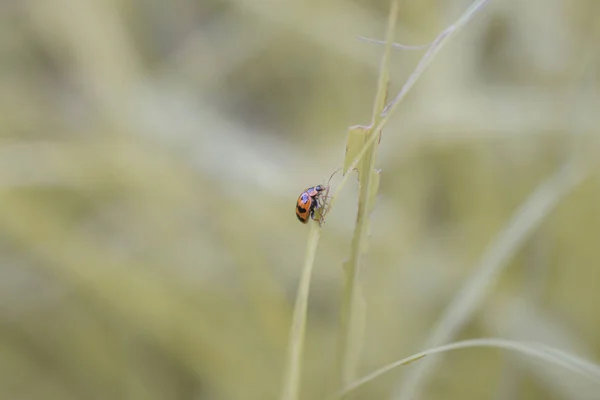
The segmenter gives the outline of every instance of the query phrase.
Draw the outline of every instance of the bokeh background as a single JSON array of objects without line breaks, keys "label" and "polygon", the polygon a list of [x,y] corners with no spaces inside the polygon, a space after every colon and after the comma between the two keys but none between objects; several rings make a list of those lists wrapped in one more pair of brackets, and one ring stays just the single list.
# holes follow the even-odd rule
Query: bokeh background
[{"label": "bokeh background", "polygon": [[[343,162],[347,127],[370,122],[382,46],[358,40],[357,36],[384,37],[389,1],[157,0],[1,0],[0,9],[0,399],[120,399],[271,399],[279,392],[292,309],[309,229],[297,222],[292,207],[303,188],[324,182]],[[523,215],[543,212],[542,223],[503,252],[505,256],[473,314],[451,339],[489,336],[543,341],[596,362],[600,361],[600,210],[600,185],[594,165],[599,130],[600,4],[594,0],[494,0],[444,48],[385,129],[378,156],[382,177],[362,279],[368,308],[367,327],[360,369],[362,374],[422,349],[446,307],[462,290],[521,206],[564,166],[576,165],[582,178],[562,191],[551,186],[543,195],[555,205],[544,212],[534,206]],[[433,369],[421,392],[421,399],[598,399],[598,388],[574,375],[495,350],[475,349],[451,352]],[[353,178],[330,214],[319,245],[311,290],[302,399],[321,398],[329,390],[334,363],[343,262],[348,256],[356,209],[357,183]],[[429,43],[470,5],[468,0],[402,0],[396,40],[409,44]],[[400,399],[406,373],[416,364],[393,372],[357,391],[357,399]],[[394,51],[390,92],[396,94],[422,55],[417,51]]]}]

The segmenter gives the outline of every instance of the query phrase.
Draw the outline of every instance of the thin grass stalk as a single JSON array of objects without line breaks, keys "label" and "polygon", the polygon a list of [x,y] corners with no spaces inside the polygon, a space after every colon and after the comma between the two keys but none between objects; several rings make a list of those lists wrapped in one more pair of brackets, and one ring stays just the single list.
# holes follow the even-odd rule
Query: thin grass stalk
[{"label": "thin grass stalk", "polygon": [[321,229],[318,223],[311,221],[302,274],[297,293],[294,310],[292,318],[292,323],[288,345],[287,359],[284,371],[283,382],[280,397],[281,400],[297,400],[299,397],[303,359],[303,351],[305,338],[307,309],[311,277]]},{"label": "thin grass stalk", "polygon": [[522,354],[539,359],[582,375],[596,382],[600,389],[600,365],[584,359],[578,356],[544,344],[535,342],[531,343],[492,338],[482,338],[461,341],[428,349],[387,365],[356,380],[339,392],[336,397],[330,399],[342,399],[357,389],[393,370],[419,360],[430,355],[461,349],[482,347],[495,348],[522,353]]},{"label": "thin grass stalk", "polygon": [[[489,288],[494,283],[508,262],[533,231],[538,227],[560,201],[584,180],[587,175],[585,170],[579,164],[569,163],[560,168],[555,174],[539,185],[533,193],[527,198],[513,215],[505,227],[490,244],[480,260],[473,270],[475,271],[447,308],[437,325],[429,336],[425,347],[431,347],[438,346],[452,339],[469,320],[482,303]],[[425,381],[425,373],[432,370],[438,358],[429,358],[412,370],[398,386],[399,390],[397,398],[404,399],[412,399],[418,397],[420,389]]]}]

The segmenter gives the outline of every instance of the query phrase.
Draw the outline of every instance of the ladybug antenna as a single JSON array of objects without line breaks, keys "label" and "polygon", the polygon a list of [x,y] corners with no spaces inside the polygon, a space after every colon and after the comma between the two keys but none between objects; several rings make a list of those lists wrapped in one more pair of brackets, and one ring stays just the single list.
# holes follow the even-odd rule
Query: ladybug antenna
[{"label": "ladybug antenna", "polygon": [[334,175],[342,169],[343,168],[338,168],[337,170],[333,172],[328,181],[327,187],[328,185],[329,187],[330,182]]}]

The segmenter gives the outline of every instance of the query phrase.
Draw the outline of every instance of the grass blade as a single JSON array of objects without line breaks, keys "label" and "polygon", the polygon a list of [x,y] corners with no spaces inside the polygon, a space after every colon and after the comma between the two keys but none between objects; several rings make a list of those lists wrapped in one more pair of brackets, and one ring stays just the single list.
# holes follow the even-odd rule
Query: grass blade
[{"label": "grass blade", "polygon": [[[350,164],[351,168],[344,171],[346,178],[356,166],[360,185],[357,218],[352,241],[350,258],[344,265],[345,280],[344,284],[340,318],[340,330],[338,340],[337,383],[341,388],[354,379],[358,364],[364,331],[364,323],[366,311],[366,304],[362,295],[362,290],[360,280],[360,268],[366,246],[369,230],[369,214],[373,208],[379,176],[375,169],[377,147],[365,145],[381,135],[381,129],[371,129],[378,121],[387,101],[390,69],[389,63],[399,7],[397,0],[391,3],[386,38],[386,48],[382,58],[377,90],[373,106],[372,123],[369,128],[359,127],[350,130],[347,148],[345,166]],[[363,152],[351,147],[351,141],[355,144],[362,143],[367,150]],[[357,153],[361,153],[360,161],[356,163],[350,161]],[[363,138],[357,141],[356,137]]]},{"label": "grass blade", "polygon": [[302,354],[304,345],[306,326],[306,318],[310,283],[314,261],[320,235],[321,229],[318,223],[311,221],[307,245],[301,279],[299,285],[292,319],[292,323],[288,345],[288,356],[284,372],[282,389],[280,397],[281,400],[296,400],[299,398],[302,364]]},{"label": "grass blade", "polygon": [[385,366],[353,382],[337,395],[336,399],[341,399],[360,387],[397,368],[419,360],[429,355],[462,349],[480,347],[497,348],[510,351],[518,352],[528,356],[537,358],[585,376],[594,381],[600,386],[600,366],[580,357],[541,343],[531,343],[491,338],[484,338],[461,341],[442,346],[432,348],[415,354]]},{"label": "grass blade", "polygon": [[[576,164],[566,164],[555,174],[542,183],[538,187],[513,215],[505,227],[495,238],[474,269],[474,273],[447,308],[440,320],[427,341],[426,347],[438,346],[452,339],[471,318],[483,301],[488,288],[494,283],[508,261],[534,230],[554,208],[560,200],[573,190],[586,176],[585,172]],[[426,372],[434,367],[436,358],[429,358],[409,373],[399,387],[399,399],[411,399],[417,397],[419,389],[424,382]]]}]

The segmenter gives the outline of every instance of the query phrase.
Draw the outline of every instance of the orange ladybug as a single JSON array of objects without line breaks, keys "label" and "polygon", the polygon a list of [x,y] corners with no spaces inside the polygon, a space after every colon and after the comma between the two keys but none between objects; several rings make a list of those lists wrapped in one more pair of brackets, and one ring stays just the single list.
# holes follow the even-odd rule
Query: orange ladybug
[{"label": "orange ladybug", "polygon": [[[342,169],[340,168],[333,172],[329,179],[327,186],[319,185],[308,188],[302,192],[297,201],[296,208],[296,215],[299,221],[305,224],[308,222],[309,217],[314,219],[314,212],[315,210],[326,206],[327,204],[323,198],[329,198],[329,185],[333,176]],[[320,225],[323,221],[324,215],[328,210],[327,208],[321,212],[321,217],[319,221]],[[324,196],[322,192],[325,192]]]},{"label": "orange ladybug", "polygon": [[321,185],[316,185],[318,186],[311,187],[302,192],[297,201],[296,210],[296,215],[299,221],[305,224],[308,222],[309,217],[314,219],[314,211],[322,206],[320,199],[321,192],[325,191],[327,189]]}]

